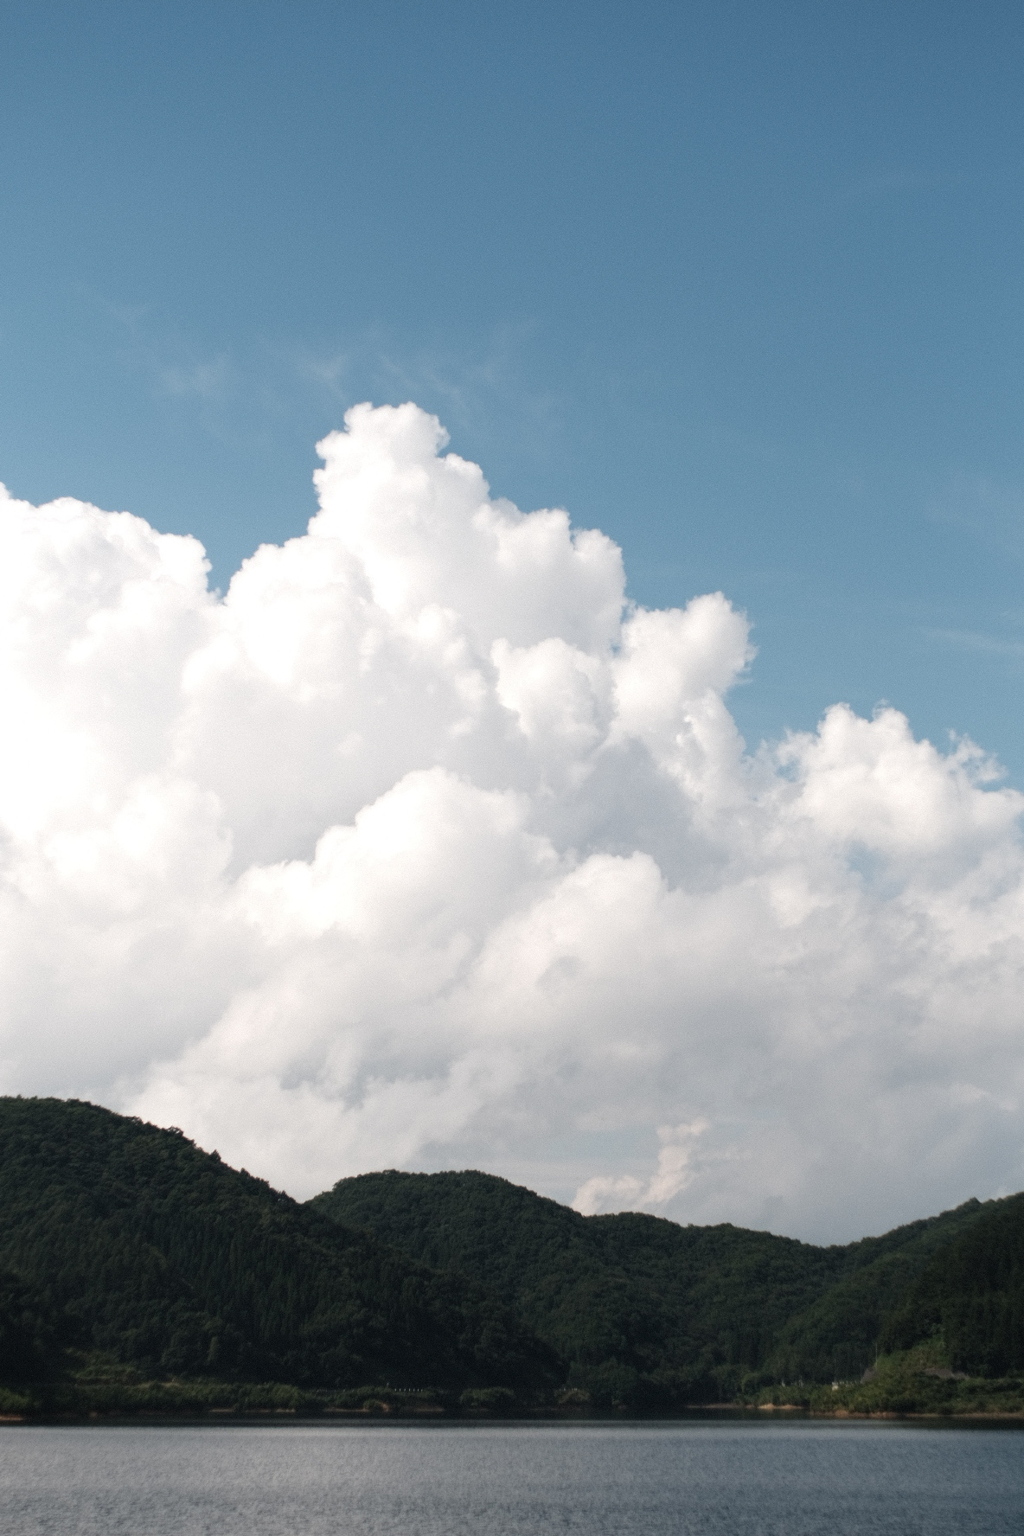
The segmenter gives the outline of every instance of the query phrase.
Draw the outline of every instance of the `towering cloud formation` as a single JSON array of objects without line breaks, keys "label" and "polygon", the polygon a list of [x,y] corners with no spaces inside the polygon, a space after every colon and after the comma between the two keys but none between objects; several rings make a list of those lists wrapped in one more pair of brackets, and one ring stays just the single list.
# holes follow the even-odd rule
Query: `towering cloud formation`
[{"label": "towering cloud formation", "polygon": [[984,758],[967,746],[943,757],[890,709],[867,721],[838,704],[816,732],[749,756],[722,699],[751,658],[746,622],[721,595],[696,597],[685,609],[651,613],[626,606],[619,550],[599,532],[574,531],[563,511],[529,513],[491,498],[479,468],[448,453],[438,421],[409,406],[356,410],[321,446],[320,511],[303,537],[255,552],[222,598],[209,592],[200,544],[74,501],[0,504],[4,748],[0,765],[2,1085],[6,1091],[76,1093],[171,1124],[300,1195],[376,1166],[486,1166],[596,1210],[634,1206],[697,1221],[726,1219],[815,1236],[850,1236],[979,1193],[1022,1185],[1024,878],[1017,793],[993,785]]}]

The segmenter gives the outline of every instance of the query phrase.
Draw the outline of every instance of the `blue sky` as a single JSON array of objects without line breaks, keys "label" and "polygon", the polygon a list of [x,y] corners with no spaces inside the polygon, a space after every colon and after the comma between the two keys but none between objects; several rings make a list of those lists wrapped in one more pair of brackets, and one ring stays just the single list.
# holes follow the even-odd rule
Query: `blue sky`
[{"label": "blue sky", "polygon": [[0,476],[19,497],[77,495],[204,539],[221,586],[255,545],[300,531],[312,509],[313,444],[355,400],[416,400],[446,421],[455,450],[481,463],[494,489],[526,507],[558,504],[621,541],[635,599],[663,606],[718,587],[751,614],[761,655],[733,707],[750,740],[808,726],[836,699],[866,711],[887,698],[937,742],[952,728],[974,735],[1024,785],[1023,439],[1024,165],[1021,101],[1024,13],[1014,4],[579,4],[181,3],[55,5],[39,0],[0,7]]}]

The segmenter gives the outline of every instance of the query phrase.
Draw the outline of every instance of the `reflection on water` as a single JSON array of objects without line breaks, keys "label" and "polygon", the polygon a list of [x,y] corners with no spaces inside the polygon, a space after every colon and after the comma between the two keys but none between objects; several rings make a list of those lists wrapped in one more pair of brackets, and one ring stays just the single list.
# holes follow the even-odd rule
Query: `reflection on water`
[{"label": "reflection on water", "polygon": [[577,1532],[592,1536],[894,1536],[1020,1536],[1024,1528],[1024,1435],[1017,1432],[862,1423],[724,1423],[698,1422],[650,1424],[306,1425],[257,1426],[6,1427],[0,1431],[0,1524],[6,1536],[325,1536],[329,1533],[357,1536],[544,1536]]}]

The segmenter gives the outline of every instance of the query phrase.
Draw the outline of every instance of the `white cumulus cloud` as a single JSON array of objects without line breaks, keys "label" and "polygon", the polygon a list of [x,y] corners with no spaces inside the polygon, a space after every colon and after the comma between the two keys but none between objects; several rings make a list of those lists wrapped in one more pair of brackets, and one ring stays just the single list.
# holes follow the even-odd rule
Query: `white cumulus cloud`
[{"label": "white cumulus cloud", "polygon": [[636,1207],[694,1221],[731,1220],[814,1237],[843,1238],[1024,1183],[1024,803],[969,743],[942,755],[890,708],[867,720],[836,704],[815,731],[749,754],[724,700],[753,657],[746,620],[718,593],[657,613],[626,604],[620,550],[599,532],[574,529],[564,511],[523,512],[491,495],[479,468],[449,453],[438,421],[412,406],[355,409],[321,445],[320,509],[303,537],[257,550],[221,597],[209,591],[201,545],[67,498],[37,509],[9,497],[0,502],[0,708],[0,1086],[5,1092],[78,1094],[169,1124],[301,1196],[371,1167],[482,1166],[594,1210]]}]

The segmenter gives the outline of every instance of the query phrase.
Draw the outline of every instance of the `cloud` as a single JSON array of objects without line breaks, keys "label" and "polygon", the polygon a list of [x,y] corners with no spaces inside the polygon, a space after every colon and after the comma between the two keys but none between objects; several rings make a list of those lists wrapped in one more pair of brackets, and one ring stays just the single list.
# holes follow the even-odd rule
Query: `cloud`
[{"label": "cloud", "polygon": [[619,548],[553,509],[526,514],[491,496],[479,468],[449,453],[437,420],[408,406],[355,409],[321,445],[320,510],[304,536],[256,551],[221,596],[210,592],[201,545],[75,501],[0,504],[3,748],[0,758],[0,1082],[6,1092],[79,1094],[170,1124],[301,1196],[375,1166],[485,1166],[593,1210],[632,1205],[691,1221],[732,1220],[820,1238],[847,1237],[1024,1182],[1024,868],[1018,822],[1024,804],[969,742],[943,756],[888,707],[865,720],[838,703],[812,732],[748,753],[724,699],[753,661],[746,620],[718,593],[660,613],[628,605]]},{"label": "cloud", "polygon": [[997,656],[1010,661],[1018,662],[1024,659],[1024,641],[1004,638],[983,632],[945,628],[930,628],[923,631],[927,638],[938,643],[961,650],[989,656]]},{"label": "cloud", "polygon": [[690,1185],[696,1175],[695,1158],[697,1139],[711,1127],[707,1120],[699,1119],[690,1124],[659,1127],[658,1138],[662,1144],[655,1173],[648,1181],[629,1175],[614,1177],[595,1176],[587,1180],[579,1189],[573,1202],[574,1208],[586,1215],[596,1214],[608,1207],[656,1208],[665,1206]]},{"label": "cloud", "polygon": [[160,370],[158,377],[163,388],[169,395],[179,398],[195,397],[204,402],[220,402],[227,398],[232,388],[234,369],[226,355],[222,354],[212,359],[186,366],[169,366]]}]

